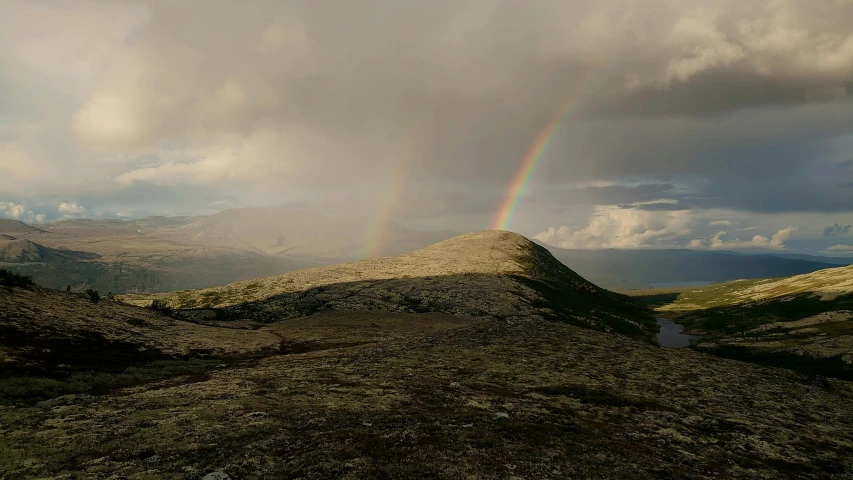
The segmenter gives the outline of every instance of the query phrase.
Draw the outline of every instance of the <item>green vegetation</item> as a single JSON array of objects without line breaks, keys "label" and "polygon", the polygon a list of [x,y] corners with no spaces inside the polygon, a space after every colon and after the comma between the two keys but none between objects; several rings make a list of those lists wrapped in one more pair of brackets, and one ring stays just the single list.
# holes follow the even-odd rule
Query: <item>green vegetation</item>
[{"label": "green vegetation", "polygon": [[171,314],[172,310],[164,300],[160,299],[153,299],[149,307],[153,310],[158,311],[165,314]]},{"label": "green vegetation", "polygon": [[87,289],[85,292],[89,299],[92,303],[97,304],[100,300],[100,295],[98,291],[96,290],[91,289]]},{"label": "green vegetation", "polygon": [[636,299],[654,309],[659,316],[671,319],[684,326],[687,332],[703,337],[692,343],[692,348],[728,358],[796,370],[811,375],[853,379],[853,292],[843,286],[853,272],[847,266],[796,277],[739,281],[702,287],[690,287],[671,290],[635,292]]},{"label": "green vegetation", "polygon": [[5,269],[0,269],[0,286],[9,287],[27,287],[35,285],[30,275],[24,275],[16,273]]}]

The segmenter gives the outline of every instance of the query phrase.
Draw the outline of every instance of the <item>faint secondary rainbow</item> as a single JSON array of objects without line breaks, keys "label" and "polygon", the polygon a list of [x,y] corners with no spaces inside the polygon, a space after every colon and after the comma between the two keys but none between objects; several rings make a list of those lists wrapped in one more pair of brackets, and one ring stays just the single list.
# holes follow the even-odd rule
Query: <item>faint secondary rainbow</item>
[{"label": "faint secondary rainbow", "polygon": [[515,215],[519,201],[525,190],[533,173],[550,146],[555,131],[572,107],[575,95],[571,95],[552,116],[535,138],[529,147],[504,197],[492,224],[491,229],[496,230],[507,230]]},{"label": "faint secondary rainbow", "polygon": [[367,232],[364,243],[363,258],[373,258],[379,256],[388,239],[389,227],[397,207],[407,181],[408,169],[411,163],[412,150],[417,146],[409,141],[405,147],[409,150],[404,152],[388,178],[387,188],[383,191],[371,225]]}]

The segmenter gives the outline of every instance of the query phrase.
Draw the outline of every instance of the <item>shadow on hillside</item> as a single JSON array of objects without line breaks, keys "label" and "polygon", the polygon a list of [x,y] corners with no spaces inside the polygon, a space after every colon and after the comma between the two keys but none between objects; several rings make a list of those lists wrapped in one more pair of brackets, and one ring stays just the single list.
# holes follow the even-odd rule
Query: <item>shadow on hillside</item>
[{"label": "shadow on hillside", "polygon": [[[756,345],[750,346],[723,344],[697,349],[715,355],[759,364],[796,370],[808,374],[827,376],[853,381],[853,365],[843,360],[843,355],[817,356],[802,352],[793,352],[789,348],[802,341],[814,339],[819,333],[822,339],[843,336],[853,336],[853,319],[819,324],[814,335],[798,336],[787,336],[788,329],[781,328],[758,333],[751,332],[754,328],[777,322],[790,322],[804,319],[823,313],[842,310],[853,311],[853,294],[843,295],[825,302],[814,292],[807,292],[798,295],[736,305],[715,307],[681,313],[676,320],[688,329],[706,332],[705,339],[741,337],[752,340]],[[775,334],[782,334],[783,347],[774,347],[774,342],[780,339]],[[762,346],[761,341],[767,341],[770,346]]]},{"label": "shadow on hillside", "polygon": [[673,303],[680,298],[683,292],[662,292],[662,293],[635,295],[630,296],[634,299],[634,301],[653,309],[662,306]]},{"label": "shadow on hillside", "polygon": [[[248,319],[268,323],[312,315],[319,312],[334,310],[382,311],[417,313],[433,312],[467,316],[492,316],[501,318],[537,314],[549,319],[650,341],[657,329],[656,322],[648,309],[626,296],[598,288],[577,277],[558,287],[526,276],[475,274],[449,275],[395,278],[334,283],[276,295],[258,300],[251,300],[261,293],[262,284],[249,283],[237,294],[227,291],[184,292],[176,294],[181,307],[175,314],[187,318],[214,317],[218,320]],[[241,302],[238,294],[248,299]],[[216,308],[224,303],[233,305]]]}]

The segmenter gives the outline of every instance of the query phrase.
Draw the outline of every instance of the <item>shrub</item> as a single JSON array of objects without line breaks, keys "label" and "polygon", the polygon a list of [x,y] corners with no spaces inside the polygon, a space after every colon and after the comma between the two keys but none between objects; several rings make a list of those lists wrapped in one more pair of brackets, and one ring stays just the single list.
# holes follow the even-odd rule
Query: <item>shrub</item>
[{"label": "shrub", "polygon": [[35,285],[31,276],[18,274],[5,269],[0,269],[0,285],[10,287],[26,287]]},{"label": "shrub", "polygon": [[158,311],[164,313],[171,313],[171,309],[168,305],[165,300],[159,299],[153,299],[149,308],[153,310]]},{"label": "shrub", "polygon": [[91,302],[96,304],[100,301],[100,297],[98,290],[88,289],[84,292],[88,295]]}]

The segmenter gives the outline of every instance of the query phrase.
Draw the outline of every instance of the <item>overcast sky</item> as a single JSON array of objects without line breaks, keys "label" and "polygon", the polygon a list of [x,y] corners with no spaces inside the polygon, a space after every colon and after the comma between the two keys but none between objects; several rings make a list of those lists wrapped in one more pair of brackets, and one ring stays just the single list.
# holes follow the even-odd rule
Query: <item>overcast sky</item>
[{"label": "overcast sky", "polygon": [[[84,216],[130,218],[152,214],[197,214],[244,206],[297,203],[328,213],[372,218],[378,210],[412,228],[466,231],[488,228],[515,172],[534,138],[566,99],[571,105],[519,204],[511,229],[556,245],[575,248],[633,248],[676,247],[767,250],[853,255],[853,14],[853,0],[492,0],[120,1],[0,0],[0,215],[32,222]],[[390,196],[395,208],[381,208]]]}]

